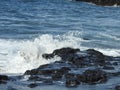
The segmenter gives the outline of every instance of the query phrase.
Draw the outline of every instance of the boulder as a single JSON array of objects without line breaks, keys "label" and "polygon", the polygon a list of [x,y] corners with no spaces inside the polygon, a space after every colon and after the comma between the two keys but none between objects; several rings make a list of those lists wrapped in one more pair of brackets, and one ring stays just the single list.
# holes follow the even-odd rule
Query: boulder
[{"label": "boulder", "polygon": [[108,58],[100,52],[93,49],[89,49],[85,51],[87,52],[86,53],[90,54],[89,55],[89,59],[93,61],[92,62],[96,64],[97,65],[104,65],[105,64],[105,60]]}]

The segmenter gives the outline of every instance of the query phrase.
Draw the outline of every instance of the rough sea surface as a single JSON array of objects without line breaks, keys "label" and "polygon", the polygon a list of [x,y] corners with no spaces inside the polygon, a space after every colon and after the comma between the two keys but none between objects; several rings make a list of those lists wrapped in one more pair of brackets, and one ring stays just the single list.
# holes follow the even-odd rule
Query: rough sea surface
[{"label": "rough sea surface", "polygon": [[[116,57],[116,56],[120,56],[120,7],[114,6],[110,7],[104,6],[97,6],[93,4],[81,2],[77,2],[69,0],[0,0],[0,73],[5,74],[3,73],[12,74],[20,74],[25,72],[26,70],[35,68],[41,65],[48,63],[53,62],[60,59],[61,58],[57,57],[55,59],[47,61],[40,56],[44,53],[50,53],[54,50],[59,48],[66,47],[80,48],[80,50],[83,50],[91,48],[95,49],[102,52],[103,54]],[[54,86],[46,87],[42,86],[43,88],[38,90],[44,90],[49,88],[53,89],[58,87],[60,86]],[[86,86],[81,86],[81,90],[83,90]],[[96,89],[92,88],[92,86],[90,90],[96,90]],[[63,88],[63,90],[68,90],[65,88]]]}]

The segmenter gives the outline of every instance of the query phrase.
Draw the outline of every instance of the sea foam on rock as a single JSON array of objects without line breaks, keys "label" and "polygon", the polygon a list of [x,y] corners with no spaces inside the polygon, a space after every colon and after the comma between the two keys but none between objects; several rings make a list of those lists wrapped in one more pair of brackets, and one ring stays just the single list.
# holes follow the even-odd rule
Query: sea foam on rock
[{"label": "sea foam on rock", "polygon": [[[54,56],[58,56],[62,59],[60,61],[56,61],[56,62],[44,65],[42,65],[35,69],[29,70],[28,70],[23,74],[26,75],[30,75],[30,78],[29,76],[28,81],[42,81],[42,83],[46,85],[49,84],[56,84],[58,80],[59,81],[64,83],[66,87],[76,87],[82,83],[89,84],[94,84],[105,83],[107,82],[109,78],[120,75],[119,74],[119,72],[109,72],[110,69],[114,70],[113,66],[115,65],[111,62],[115,60],[119,65],[120,60],[119,62],[120,58],[119,57],[115,57],[107,56],[98,51],[94,50],[95,49],[90,49],[82,51],[79,50],[81,49],[76,49],[68,47],[65,48],[61,48],[53,51],[54,52],[49,54],[45,54],[41,55],[44,56],[42,57],[49,60],[50,58],[54,58]],[[46,83],[47,82],[49,83]]]}]

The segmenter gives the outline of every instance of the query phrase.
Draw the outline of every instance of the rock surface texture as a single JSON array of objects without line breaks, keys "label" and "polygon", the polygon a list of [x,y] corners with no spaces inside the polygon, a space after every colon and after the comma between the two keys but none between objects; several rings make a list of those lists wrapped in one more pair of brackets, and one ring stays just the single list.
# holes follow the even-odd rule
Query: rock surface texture
[{"label": "rock surface texture", "polygon": [[[48,60],[52,58],[54,58],[54,56],[57,56],[61,58],[61,60],[56,62],[44,65],[42,65],[35,69],[29,70],[27,70],[24,74],[24,76],[29,75],[28,81],[39,81],[43,83],[41,84],[48,85],[52,85],[57,83],[58,81],[63,82],[63,84],[67,87],[77,87],[81,84],[89,84],[89,85],[93,84],[97,84],[104,83],[108,82],[109,79],[113,77],[118,76],[120,75],[119,71],[114,72],[109,72],[109,70],[113,70],[114,71],[115,69],[114,67],[119,65],[120,63],[120,58],[118,57],[113,57],[107,56],[98,51],[97,51],[93,49],[89,49],[84,51],[80,51],[80,49],[75,49],[67,47],[68,48],[63,48],[52,51],[54,52],[49,54],[45,54],[41,55],[44,56],[42,57]],[[29,85],[27,86],[34,88],[32,87],[37,86],[40,84],[36,84],[34,85]]]},{"label": "rock surface texture", "polygon": [[[110,79],[114,78],[115,77],[119,78],[120,76],[120,71],[118,67],[120,64],[120,57],[115,57],[107,56],[98,51],[94,50],[95,49],[90,49],[82,51],[79,50],[81,49],[76,49],[68,47],[64,48],[63,48],[55,50],[52,53],[48,54],[44,54],[41,56],[47,60],[49,60],[57,56],[61,58],[61,60],[60,61],[56,61],[52,63],[39,66],[40,67],[31,70],[27,70],[24,74],[24,75],[12,77],[13,76],[0,75],[0,84],[4,84],[5,85],[10,82],[19,83],[22,81],[24,82],[22,84],[28,88],[34,88],[38,87],[42,85],[58,85],[58,84],[68,88],[73,88],[78,87],[82,85],[97,85],[101,84],[103,85],[110,81]],[[113,89],[118,90],[120,90],[120,85],[119,87],[120,82],[113,87]]]}]

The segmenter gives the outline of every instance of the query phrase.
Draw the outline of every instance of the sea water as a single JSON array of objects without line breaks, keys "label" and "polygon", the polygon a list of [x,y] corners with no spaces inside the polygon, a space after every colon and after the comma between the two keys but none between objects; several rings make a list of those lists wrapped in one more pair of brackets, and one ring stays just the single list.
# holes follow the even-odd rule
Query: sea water
[{"label": "sea water", "polygon": [[56,61],[61,59],[58,57],[53,58],[55,59],[47,60],[43,59],[41,55],[44,53],[50,53],[54,50],[60,48],[65,47],[80,48],[80,50],[83,50],[91,48],[95,49],[100,51],[106,55],[113,56],[115,57],[120,56],[120,7],[113,6],[111,7],[97,6],[93,4],[90,4],[82,2],[78,2],[67,0],[0,0],[0,73],[23,73],[27,70],[32,69],[44,64],[49,63]]}]

